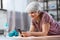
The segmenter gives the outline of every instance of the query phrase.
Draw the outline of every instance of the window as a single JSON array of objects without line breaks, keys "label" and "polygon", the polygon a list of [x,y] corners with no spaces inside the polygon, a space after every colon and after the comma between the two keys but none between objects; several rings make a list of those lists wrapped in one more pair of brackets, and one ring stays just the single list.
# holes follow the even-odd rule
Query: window
[{"label": "window", "polygon": [[15,11],[24,12],[27,4],[27,0],[3,0],[3,9],[11,10]]},{"label": "window", "polygon": [[2,2],[2,0],[0,0],[0,9],[4,8],[3,7]]},{"label": "window", "polygon": [[51,14],[53,18],[57,21],[60,21],[60,11],[59,13],[60,9],[60,5],[59,7],[60,3],[60,0],[45,0],[43,3],[47,5],[44,5],[44,8],[47,8],[43,10],[47,11],[50,15]]}]

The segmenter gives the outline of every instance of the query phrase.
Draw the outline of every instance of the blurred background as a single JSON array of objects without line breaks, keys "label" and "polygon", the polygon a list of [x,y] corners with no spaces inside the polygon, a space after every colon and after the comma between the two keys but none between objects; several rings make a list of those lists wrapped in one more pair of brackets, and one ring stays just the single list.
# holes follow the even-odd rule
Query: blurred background
[{"label": "blurred background", "polygon": [[0,34],[6,34],[4,33],[8,31],[9,32],[15,29],[21,29],[23,31],[28,31],[31,23],[31,18],[27,15],[29,14],[25,12],[25,9],[28,4],[33,1],[39,1],[41,3],[41,7],[42,7],[44,11],[48,12],[55,20],[59,22],[60,20],[60,0],[0,0]]}]

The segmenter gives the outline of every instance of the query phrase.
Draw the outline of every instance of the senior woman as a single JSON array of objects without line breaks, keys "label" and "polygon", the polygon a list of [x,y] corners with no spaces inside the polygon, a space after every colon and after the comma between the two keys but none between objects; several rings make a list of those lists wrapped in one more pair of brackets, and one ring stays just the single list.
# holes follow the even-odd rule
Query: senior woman
[{"label": "senior woman", "polygon": [[32,24],[31,24],[29,32],[22,32],[21,36],[22,34],[24,37],[33,36],[41,36],[54,35],[59,35],[60,33],[60,24],[53,19],[51,15],[50,15],[46,12],[43,11],[39,2],[32,2],[27,6],[26,10],[29,14],[29,16],[30,16],[32,20]]}]

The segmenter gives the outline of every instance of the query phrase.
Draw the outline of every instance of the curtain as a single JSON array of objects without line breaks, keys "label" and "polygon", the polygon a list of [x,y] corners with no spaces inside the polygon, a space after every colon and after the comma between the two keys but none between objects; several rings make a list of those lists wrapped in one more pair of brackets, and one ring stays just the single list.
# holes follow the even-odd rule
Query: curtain
[{"label": "curtain", "polygon": [[12,11],[8,11],[8,19],[9,27],[9,31],[11,31],[15,29],[21,29],[23,31],[28,31],[30,26],[30,21],[31,23],[30,16],[29,18],[28,13],[24,12],[20,13],[22,12]]}]

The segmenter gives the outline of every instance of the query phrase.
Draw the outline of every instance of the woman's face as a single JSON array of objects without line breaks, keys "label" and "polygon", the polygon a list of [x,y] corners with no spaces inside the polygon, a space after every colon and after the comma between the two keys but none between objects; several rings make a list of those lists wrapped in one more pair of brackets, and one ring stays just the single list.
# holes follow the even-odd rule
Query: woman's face
[{"label": "woman's face", "polygon": [[32,20],[35,19],[37,19],[38,15],[39,15],[38,12],[31,12],[30,11],[29,16],[31,16]]}]

